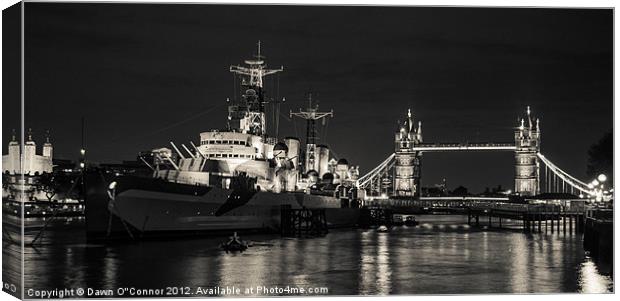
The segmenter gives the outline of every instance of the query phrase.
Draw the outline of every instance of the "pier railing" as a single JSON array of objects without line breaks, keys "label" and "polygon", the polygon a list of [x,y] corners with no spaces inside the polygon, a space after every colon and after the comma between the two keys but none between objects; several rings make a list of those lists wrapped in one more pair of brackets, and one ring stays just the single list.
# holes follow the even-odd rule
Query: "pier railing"
[{"label": "pier railing", "polygon": [[581,204],[579,205],[568,205],[546,204],[525,204],[503,203],[477,203],[467,207],[471,209],[477,209],[498,210],[516,212],[526,213],[530,212],[543,213],[547,212],[552,213],[560,213],[583,214],[586,212],[586,207]]},{"label": "pier railing", "polygon": [[513,203],[507,202],[509,198],[471,197],[439,197],[435,198],[423,198],[415,200],[411,199],[374,199],[364,201],[364,205],[371,207],[391,208],[395,209],[418,208],[422,208],[426,210],[468,210],[495,210],[508,211],[516,213],[539,212],[555,212],[575,214],[584,214],[586,210],[585,202],[581,200],[564,200],[557,203]]}]

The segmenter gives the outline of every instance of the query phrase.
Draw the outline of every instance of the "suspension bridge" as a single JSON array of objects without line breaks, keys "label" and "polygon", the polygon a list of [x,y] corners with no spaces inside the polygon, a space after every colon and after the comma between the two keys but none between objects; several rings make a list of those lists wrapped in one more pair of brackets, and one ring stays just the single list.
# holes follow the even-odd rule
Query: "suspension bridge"
[{"label": "suspension bridge", "polygon": [[[464,202],[465,198],[455,197],[426,197],[420,195],[421,164],[422,154],[426,152],[506,151],[515,153],[515,175],[513,195],[531,197],[546,193],[562,194],[566,198],[587,198],[599,201],[611,198],[612,189],[604,189],[605,176],[591,182],[584,182],[571,175],[556,165],[540,151],[541,132],[539,119],[533,119],[529,106],[527,107],[526,116],[519,119],[519,123],[514,131],[514,141],[497,143],[490,142],[478,143],[431,143],[423,141],[421,122],[415,123],[411,111],[408,111],[406,119],[399,125],[399,129],[395,134],[395,152],[391,154],[370,171],[356,180],[357,189],[363,190],[368,200],[378,201],[405,202],[429,200],[437,201]],[[508,201],[507,197],[487,201]],[[486,201],[479,197],[472,197],[476,201]]]}]

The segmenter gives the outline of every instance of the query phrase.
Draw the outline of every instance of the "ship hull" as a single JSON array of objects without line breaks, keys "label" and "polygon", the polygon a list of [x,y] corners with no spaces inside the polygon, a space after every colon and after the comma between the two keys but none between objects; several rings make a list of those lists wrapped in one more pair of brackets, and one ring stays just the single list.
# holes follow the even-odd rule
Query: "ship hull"
[{"label": "ship hull", "polygon": [[279,233],[280,229],[281,208],[285,206],[294,209],[306,208],[311,209],[324,209],[328,225],[331,228],[356,226],[359,216],[359,210],[355,208],[341,208],[341,201],[333,197],[298,193],[289,193],[257,192],[243,205],[221,212],[233,190],[211,187],[206,193],[176,192],[139,187],[124,190],[114,195],[112,202],[107,194],[105,183],[101,183],[100,188],[93,190],[87,198],[86,208],[88,236],[92,239],[164,237],[172,236],[229,234],[233,231],[246,232]]}]

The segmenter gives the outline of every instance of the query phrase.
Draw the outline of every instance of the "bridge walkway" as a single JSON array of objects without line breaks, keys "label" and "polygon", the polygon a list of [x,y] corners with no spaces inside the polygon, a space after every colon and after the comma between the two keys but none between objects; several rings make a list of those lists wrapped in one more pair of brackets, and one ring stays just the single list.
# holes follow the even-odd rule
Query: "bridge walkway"
[{"label": "bridge walkway", "polygon": [[[517,220],[521,222],[524,231],[529,232],[555,231],[572,232],[582,232],[585,221],[586,208],[581,201],[574,205],[508,203],[508,198],[478,197],[431,197],[418,199],[377,199],[365,201],[365,205],[372,210],[388,210],[394,214],[417,214],[431,212],[440,212],[467,215],[469,225],[484,226],[480,221],[482,217],[486,217],[486,227],[502,227],[502,221],[511,220]],[[496,224],[492,223],[495,218]]]}]

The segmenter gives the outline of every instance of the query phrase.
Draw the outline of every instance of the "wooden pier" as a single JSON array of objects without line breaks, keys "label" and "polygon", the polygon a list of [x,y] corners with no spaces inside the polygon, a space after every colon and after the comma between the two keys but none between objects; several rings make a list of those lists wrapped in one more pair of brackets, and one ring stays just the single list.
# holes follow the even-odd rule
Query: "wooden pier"
[{"label": "wooden pier", "polygon": [[[486,226],[502,228],[502,222],[508,220],[520,220],[524,232],[548,232],[553,233],[557,231],[559,233],[582,233],[584,229],[585,217],[585,211],[580,208],[569,208],[560,205],[534,204],[504,204],[493,204],[483,205],[479,204],[467,208],[468,224],[482,226],[486,220]],[[483,220],[481,224],[481,217],[485,217]]]},{"label": "wooden pier", "polygon": [[280,230],[282,236],[299,237],[313,237],[326,235],[328,232],[328,227],[325,213],[325,209],[309,209],[305,208],[297,209],[292,209],[290,205],[283,205],[281,208],[281,221]]}]

